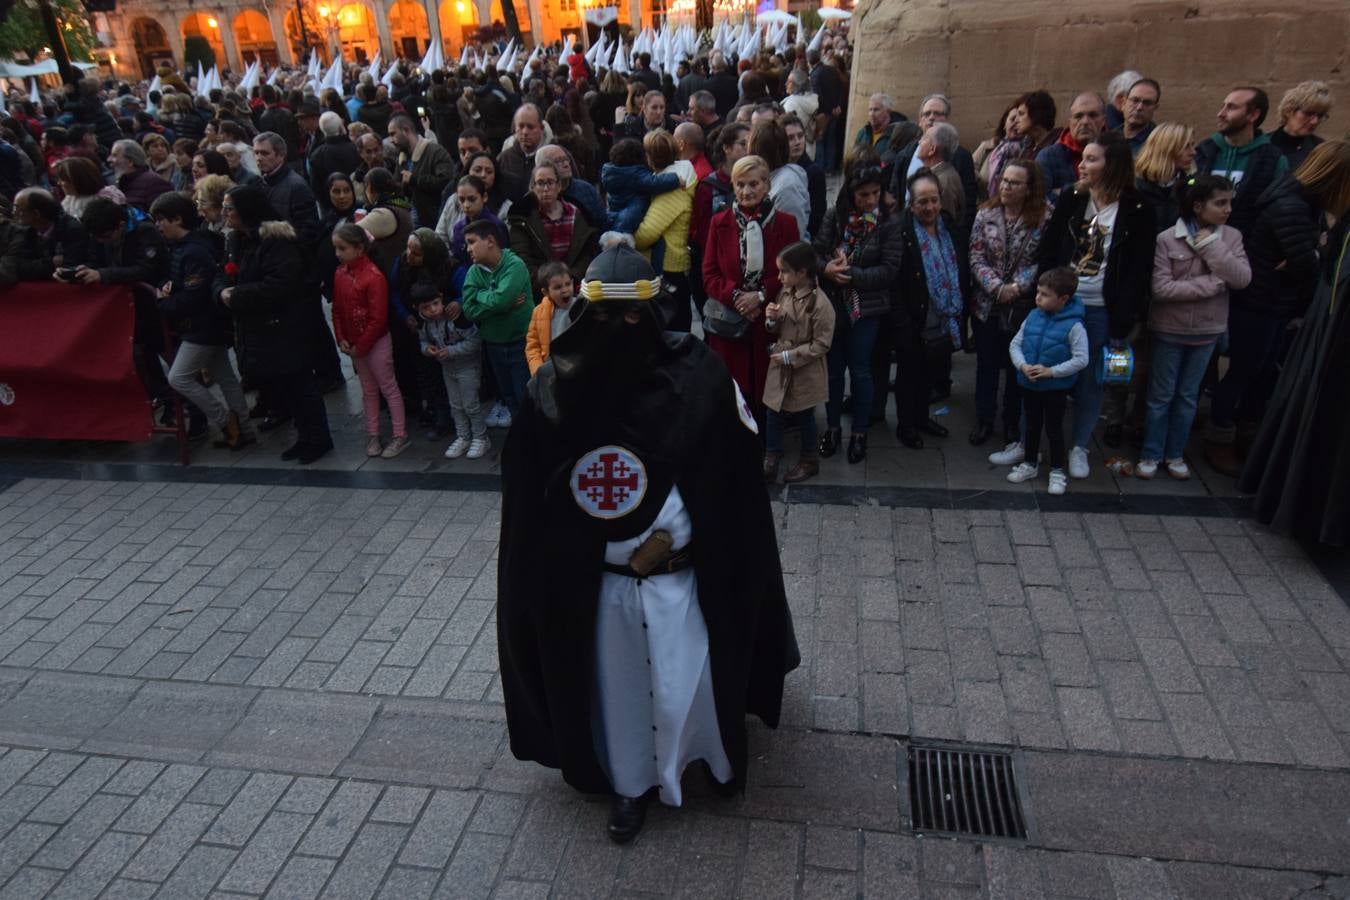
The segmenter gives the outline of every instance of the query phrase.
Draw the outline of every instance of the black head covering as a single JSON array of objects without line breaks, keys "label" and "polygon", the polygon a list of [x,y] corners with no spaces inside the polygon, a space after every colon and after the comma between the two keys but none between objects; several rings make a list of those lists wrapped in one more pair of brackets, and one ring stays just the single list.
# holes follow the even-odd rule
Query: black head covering
[{"label": "black head covering", "polygon": [[653,375],[653,370],[666,345],[654,300],[659,294],[659,280],[648,261],[629,246],[621,244],[599,253],[588,268],[579,299],[573,303],[570,326],[550,343],[550,359],[536,374],[539,404],[547,416],[570,430],[589,430],[596,416],[607,417]]}]

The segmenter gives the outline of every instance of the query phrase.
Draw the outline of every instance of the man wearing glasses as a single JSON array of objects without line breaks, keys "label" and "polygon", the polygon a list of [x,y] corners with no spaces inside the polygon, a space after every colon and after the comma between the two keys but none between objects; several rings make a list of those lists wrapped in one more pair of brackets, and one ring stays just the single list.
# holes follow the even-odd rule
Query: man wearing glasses
[{"label": "man wearing glasses", "polygon": [[1125,102],[1124,119],[1119,131],[1129,142],[1132,154],[1137,157],[1145,142],[1155,127],[1155,118],[1161,96],[1161,88],[1158,82],[1150,78],[1141,78],[1132,84],[1128,90]]}]

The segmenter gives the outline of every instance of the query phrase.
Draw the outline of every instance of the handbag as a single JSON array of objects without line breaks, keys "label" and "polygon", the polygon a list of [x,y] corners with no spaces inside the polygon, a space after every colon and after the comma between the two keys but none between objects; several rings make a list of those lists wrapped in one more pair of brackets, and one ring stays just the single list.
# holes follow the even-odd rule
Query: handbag
[{"label": "handbag", "polygon": [[1134,351],[1127,345],[1117,348],[1108,345],[1103,348],[1101,370],[1099,374],[1099,382],[1103,384],[1130,384],[1134,369]]},{"label": "handbag", "polygon": [[704,332],[726,339],[735,340],[743,339],[749,331],[749,321],[734,310],[712,298],[706,298],[702,310]]}]

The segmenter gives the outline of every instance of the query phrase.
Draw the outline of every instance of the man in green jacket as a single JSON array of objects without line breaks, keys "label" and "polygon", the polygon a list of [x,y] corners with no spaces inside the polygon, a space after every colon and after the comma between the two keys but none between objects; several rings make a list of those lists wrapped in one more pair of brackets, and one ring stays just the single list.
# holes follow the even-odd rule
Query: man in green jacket
[{"label": "man in green jacket", "polygon": [[515,414],[529,378],[525,352],[525,339],[534,305],[526,266],[516,254],[500,246],[500,238],[492,223],[482,219],[469,224],[465,229],[466,246],[473,263],[465,278],[462,291],[463,313],[477,324],[507,413],[495,420],[500,427],[509,427],[511,418]]}]

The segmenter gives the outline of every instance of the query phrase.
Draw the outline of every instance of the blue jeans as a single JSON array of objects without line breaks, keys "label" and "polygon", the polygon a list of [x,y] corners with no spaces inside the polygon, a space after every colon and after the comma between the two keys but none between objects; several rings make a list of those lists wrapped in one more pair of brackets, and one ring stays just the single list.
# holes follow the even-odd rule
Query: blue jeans
[{"label": "blue jeans", "polygon": [[522,340],[502,343],[483,341],[495,377],[502,402],[510,413],[514,417],[524,396],[529,374],[524,349],[526,343]]},{"label": "blue jeans", "polygon": [[1105,307],[1087,306],[1085,310],[1084,327],[1087,333],[1090,353],[1088,366],[1080,374],[1073,390],[1074,414],[1070,447],[1087,449],[1100,416],[1104,395],[1104,386],[1100,379],[1103,353],[1103,349],[1108,342],[1109,320]]},{"label": "blue jeans", "polygon": [[1195,416],[1200,385],[1215,347],[1214,341],[1200,346],[1182,344],[1155,334],[1151,369],[1149,379],[1145,434],[1141,458],[1154,461],[1178,459],[1182,457]]},{"label": "blue jeans", "polygon": [[766,409],[765,447],[767,452],[781,454],[783,450],[783,435],[785,428],[795,425],[800,428],[801,448],[800,457],[804,459],[815,458],[818,454],[818,437],[815,416],[815,407],[797,412],[777,411]]},{"label": "blue jeans", "polygon": [[881,321],[879,317],[864,317],[852,323],[844,312],[836,315],[836,325],[828,357],[829,398],[826,405],[827,427],[834,429],[840,428],[845,372],[847,368],[852,390],[852,433],[865,434],[869,426],[874,390],[871,360]]},{"label": "blue jeans", "polygon": [[1005,428],[1018,423],[1021,415],[1021,391],[1009,353],[1009,346],[1014,335],[1001,329],[992,313],[990,320],[985,322],[972,318],[971,324],[974,330],[977,358],[975,402],[978,423],[992,425],[997,412],[1000,375],[1004,383],[1002,403],[1002,420]]}]

